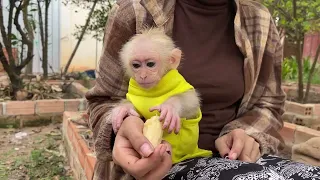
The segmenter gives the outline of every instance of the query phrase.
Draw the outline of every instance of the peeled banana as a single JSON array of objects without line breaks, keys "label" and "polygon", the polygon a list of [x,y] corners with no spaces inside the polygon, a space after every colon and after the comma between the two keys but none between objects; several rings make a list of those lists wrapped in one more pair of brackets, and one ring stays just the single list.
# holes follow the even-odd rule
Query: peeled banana
[{"label": "peeled banana", "polygon": [[159,120],[159,116],[154,116],[149,119],[148,118],[144,124],[143,131],[144,136],[150,141],[154,148],[158,146],[161,142],[162,141],[163,131],[161,122]]}]

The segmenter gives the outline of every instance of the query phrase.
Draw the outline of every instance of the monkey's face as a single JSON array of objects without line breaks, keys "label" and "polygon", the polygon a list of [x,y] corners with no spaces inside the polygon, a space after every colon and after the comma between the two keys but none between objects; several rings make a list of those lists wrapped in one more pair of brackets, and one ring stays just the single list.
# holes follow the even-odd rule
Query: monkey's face
[{"label": "monkey's face", "polygon": [[140,86],[147,89],[151,88],[158,84],[162,76],[162,69],[163,69],[159,54],[154,51],[149,50],[145,50],[142,53],[136,52],[133,57],[134,57],[130,62],[130,66],[132,70],[133,74],[133,77]]}]

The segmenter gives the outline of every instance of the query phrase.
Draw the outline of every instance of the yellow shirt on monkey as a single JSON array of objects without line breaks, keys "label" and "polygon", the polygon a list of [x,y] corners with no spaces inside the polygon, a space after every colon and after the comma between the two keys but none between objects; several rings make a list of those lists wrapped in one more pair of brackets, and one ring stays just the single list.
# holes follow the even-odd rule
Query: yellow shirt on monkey
[{"label": "yellow shirt on monkey", "polygon": [[[130,79],[129,84],[128,92],[126,95],[127,99],[134,105],[138,113],[144,117],[145,119],[149,119],[157,114],[159,115],[159,112],[156,111],[152,112],[149,111],[150,108],[161,104],[166,101],[170,97],[182,93],[195,88],[191,85],[190,85],[178,71],[179,70],[170,70],[159,82],[156,86],[150,89],[145,89],[139,86],[139,84],[132,78]],[[181,128],[178,134],[172,133],[170,134],[165,130],[163,134],[163,139],[170,143],[172,147],[172,158],[173,164],[192,158],[197,157],[211,157],[213,152],[205,150],[198,148],[199,128],[199,122],[202,117],[202,113],[199,107],[198,115],[196,119],[188,119],[181,117]]]}]

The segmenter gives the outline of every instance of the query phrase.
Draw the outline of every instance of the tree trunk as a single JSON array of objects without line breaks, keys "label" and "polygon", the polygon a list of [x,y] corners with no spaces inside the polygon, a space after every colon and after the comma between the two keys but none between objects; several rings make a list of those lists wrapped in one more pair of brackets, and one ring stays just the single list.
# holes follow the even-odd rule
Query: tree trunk
[{"label": "tree trunk", "polygon": [[320,52],[320,45],[318,45],[318,46],[315,57],[314,56],[314,61],[310,70],[307,83],[306,92],[304,98],[303,103],[307,103],[308,102],[309,90],[310,92],[311,81],[314,74],[315,69],[318,59]]},{"label": "tree trunk", "polygon": [[43,53],[43,58],[42,62],[43,74],[44,79],[47,79],[48,75],[48,11],[50,3],[50,0],[45,0],[45,15],[44,36]]},{"label": "tree trunk", "polygon": [[64,74],[65,76],[68,71],[70,65],[80,44],[82,40],[88,26],[91,18],[93,14],[95,7],[98,1],[99,0],[95,0],[93,5],[91,9],[87,19],[84,27],[83,28],[80,36],[74,50],[73,51],[68,61],[64,70],[63,74]]},{"label": "tree trunk", "polygon": [[23,82],[21,77],[20,79],[20,72],[19,75],[14,75],[10,73],[11,74],[8,74],[11,84],[12,90],[12,95],[15,96],[17,91],[21,90],[22,88],[23,90]]},{"label": "tree trunk", "polygon": [[[30,1],[31,0],[27,0],[24,2],[24,6],[22,10],[23,16],[23,21],[29,37],[30,41],[32,41],[33,43],[34,38],[34,34],[33,29],[30,22],[29,23],[28,16],[28,8]],[[30,74],[34,71],[32,69],[33,67],[33,61],[30,61],[27,65],[26,70],[26,74]],[[22,53],[21,53],[22,55],[24,54]],[[22,59],[24,58],[22,57],[21,57]],[[23,45],[21,46],[23,47]],[[23,52],[23,48],[22,49]]]},{"label": "tree trunk", "polygon": [[[8,61],[4,54],[2,50],[3,48],[2,44],[0,42],[0,60],[3,66],[11,81],[12,93],[15,97],[17,91],[23,89],[23,84],[22,79],[20,76],[22,69],[32,60],[33,56],[32,52],[33,48],[33,44],[30,40],[29,34],[24,31],[19,22],[19,16],[21,11],[26,7],[21,4],[23,3],[21,0],[19,5],[17,7],[14,0],[10,0],[10,8],[9,6],[10,12],[12,9],[12,13],[9,14],[8,34],[5,30],[3,18],[3,10],[4,9],[0,8],[0,27],[2,39],[7,51],[8,55],[9,63]],[[28,49],[27,56],[19,65],[15,63],[15,58],[12,53],[11,38],[9,35],[11,36],[12,21],[13,19],[13,23],[15,26],[17,31],[18,31],[22,38],[22,43],[27,45]],[[0,7],[4,7],[2,5],[2,1],[0,0]],[[14,18],[13,16],[13,10],[15,8]]]},{"label": "tree trunk", "polygon": [[13,67],[9,65],[9,64],[2,50],[3,48],[2,44],[0,42],[0,61],[3,66],[4,69],[9,77],[11,83],[12,91],[12,95],[14,95],[17,91],[22,89],[23,87],[22,79],[20,77],[20,73],[19,69]]},{"label": "tree trunk", "polygon": [[304,95],[303,91],[304,89],[303,80],[303,62],[302,64],[303,59],[301,53],[301,48],[300,41],[298,41],[297,46],[298,51],[297,54],[296,60],[298,65],[298,102],[302,102],[303,98],[303,93]]}]

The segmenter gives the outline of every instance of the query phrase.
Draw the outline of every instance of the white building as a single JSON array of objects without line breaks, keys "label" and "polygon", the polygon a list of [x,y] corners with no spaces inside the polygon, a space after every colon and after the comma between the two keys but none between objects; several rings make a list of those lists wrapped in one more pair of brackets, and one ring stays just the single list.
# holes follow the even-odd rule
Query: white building
[{"label": "white building", "polygon": [[[61,2],[64,0],[52,0],[49,10],[49,25],[48,29],[49,33],[48,62],[52,67],[55,72],[59,72],[66,64],[78,40],[73,35],[76,25],[84,25],[89,12],[71,5],[66,6]],[[90,69],[94,69],[101,53],[102,43],[94,39],[90,36],[85,36],[81,43],[69,69],[71,71],[80,71]],[[33,72],[36,73],[41,73],[42,71],[41,61],[40,61],[42,53],[41,52],[42,46],[39,32],[39,28],[38,26],[35,32],[34,47]],[[7,26],[8,20],[8,12],[7,8],[8,4],[8,0],[3,0],[3,12],[5,25]],[[38,21],[38,11],[30,11],[34,19]],[[13,34],[19,37],[19,34],[13,25]],[[34,7],[30,7],[29,10],[36,9],[36,3]],[[47,68],[50,74],[53,71],[49,68]],[[22,14],[20,20],[22,23]],[[30,0],[35,2],[35,0]]]}]

